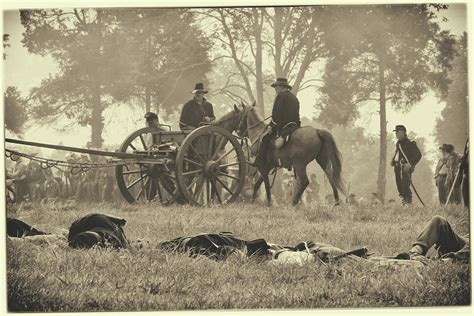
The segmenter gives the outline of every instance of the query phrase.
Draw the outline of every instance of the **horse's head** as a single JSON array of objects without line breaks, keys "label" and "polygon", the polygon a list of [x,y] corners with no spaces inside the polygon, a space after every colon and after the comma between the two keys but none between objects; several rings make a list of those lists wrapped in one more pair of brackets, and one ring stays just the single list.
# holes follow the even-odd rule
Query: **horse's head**
[{"label": "horse's head", "polygon": [[240,113],[239,121],[238,126],[237,132],[238,136],[243,137],[249,137],[248,133],[249,125],[253,125],[252,120],[254,120],[257,114],[256,109],[256,104],[257,103],[253,102],[252,106],[247,106],[242,102],[241,101],[242,109],[243,110],[239,110],[234,104],[235,111],[239,111]]},{"label": "horse's head", "polygon": [[239,122],[241,115],[242,110],[241,110],[235,105],[234,104],[234,109],[231,111],[222,116],[216,123],[218,125],[224,129],[232,133],[233,132],[238,130]]}]

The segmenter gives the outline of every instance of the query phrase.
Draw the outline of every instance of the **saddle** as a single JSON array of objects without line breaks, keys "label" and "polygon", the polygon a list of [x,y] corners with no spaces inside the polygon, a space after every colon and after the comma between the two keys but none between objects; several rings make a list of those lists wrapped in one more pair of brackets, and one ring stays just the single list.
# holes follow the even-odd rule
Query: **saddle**
[{"label": "saddle", "polygon": [[289,140],[293,132],[301,126],[295,122],[290,122],[283,126],[279,135],[275,141],[275,145],[276,149],[279,149],[283,147]]}]

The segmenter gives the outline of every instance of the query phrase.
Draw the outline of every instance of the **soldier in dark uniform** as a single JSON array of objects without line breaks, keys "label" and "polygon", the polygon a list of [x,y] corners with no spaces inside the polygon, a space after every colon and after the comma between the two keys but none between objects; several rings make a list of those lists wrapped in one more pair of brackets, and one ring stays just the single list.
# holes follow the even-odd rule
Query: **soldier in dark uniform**
[{"label": "soldier in dark uniform", "polygon": [[[447,176],[445,182],[445,191],[448,196],[451,191],[451,194],[448,203],[460,204],[462,197],[461,188],[462,176],[459,176],[458,173],[460,165],[462,158],[462,156],[456,152],[453,145],[449,144],[443,144],[443,147],[446,153],[446,158]],[[451,188],[453,188],[452,193]]]},{"label": "soldier in dark uniform", "polygon": [[109,215],[93,213],[85,216],[73,222],[69,229],[68,242],[69,246],[73,248],[90,248],[94,246],[118,248],[126,248],[130,245],[122,227],[126,224],[126,220]]},{"label": "soldier in dark uniform", "polygon": [[215,118],[212,104],[204,98],[204,94],[208,93],[208,91],[204,89],[203,83],[197,83],[194,90],[190,92],[194,94],[194,98],[185,103],[182,109],[179,125],[181,130],[187,130],[197,128],[202,123],[214,122]]},{"label": "soldier in dark uniform", "polygon": [[415,141],[408,140],[406,127],[402,125],[397,125],[394,131],[398,140],[396,144],[396,150],[391,164],[394,168],[396,183],[398,191],[404,205],[411,204],[412,200],[412,193],[410,188],[411,180],[411,176],[417,163],[421,160],[422,155]]},{"label": "soldier in dark uniform", "polygon": [[460,167],[462,174],[462,186],[461,184],[462,193],[464,204],[465,207],[469,208],[469,143],[466,143],[466,144],[463,157],[461,161]]},{"label": "soldier in dark uniform", "polygon": [[439,160],[435,170],[435,177],[434,177],[436,185],[438,189],[438,191],[439,201],[440,205],[445,205],[447,196],[447,193],[445,188],[445,184],[447,175],[446,158],[445,144],[441,147],[439,147],[441,153],[441,157]]},{"label": "soldier in dark uniform", "polygon": [[259,149],[254,162],[252,164],[256,166],[263,166],[265,162],[268,149],[271,140],[281,133],[284,127],[290,123],[294,123],[299,127],[300,125],[299,102],[296,96],[289,91],[293,88],[288,83],[287,79],[283,78],[277,78],[276,82],[271,85],[275,90],[277,94],[273,105],[272,114],[272,120],[266,132],[266,134],[262,139]]}]

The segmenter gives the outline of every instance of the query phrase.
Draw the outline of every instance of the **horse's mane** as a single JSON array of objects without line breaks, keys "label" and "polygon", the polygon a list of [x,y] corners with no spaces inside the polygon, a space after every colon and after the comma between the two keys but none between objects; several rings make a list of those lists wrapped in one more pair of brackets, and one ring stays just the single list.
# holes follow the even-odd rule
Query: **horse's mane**
[{"label": "horse's mane", "polygon": [[225,121],[233,117],[236,113],[234,109],[233,108],[230,112],[226,113],[217,120],[216,123],[221,123],[219,122]]},{"label": "horse's mane", "polygon": [[254,106],[252,106],[250,111],[254,112],[254,115],[257,120],[262,122],[264,121],[261,116],[259,112],[258,112],[256,107]]}]

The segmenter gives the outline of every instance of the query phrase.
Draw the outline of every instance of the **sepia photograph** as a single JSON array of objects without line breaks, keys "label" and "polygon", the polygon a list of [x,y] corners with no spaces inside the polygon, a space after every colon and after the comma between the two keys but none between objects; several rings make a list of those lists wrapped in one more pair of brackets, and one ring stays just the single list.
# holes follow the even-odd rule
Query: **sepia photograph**
[{"label": "sepia photograph", "polygon": [[6,273],[1,275],[4,299],[2,310],[9,313],[42,312],[239,311],[318,311],[369,308],[382,312],[381,308],[422,307],[457,312],[470,310],[472,292],[470,259],[468,26],[471,16],[470,3],[377,2],[238,3],[150,4],[102,2],[85,5],[64,1],[42,4],[7,1],[2,4],[3,28],[3,194],[1,222],[6,235],[1,248]]}]

